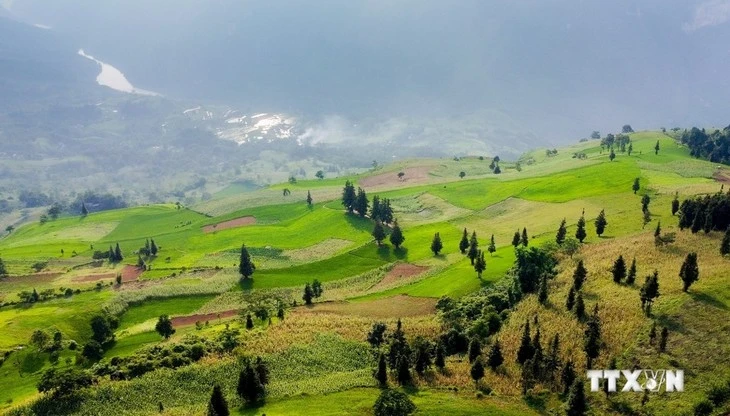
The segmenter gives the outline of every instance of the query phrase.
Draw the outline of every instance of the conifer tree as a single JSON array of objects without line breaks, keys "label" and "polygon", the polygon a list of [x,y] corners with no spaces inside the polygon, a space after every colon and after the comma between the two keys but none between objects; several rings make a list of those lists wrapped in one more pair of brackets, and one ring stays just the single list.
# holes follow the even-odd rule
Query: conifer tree
[{"label": "conifer tree", "polygon": [[660,335],[659,346],[659,351],[661,352],[665,352],[667,343],[668,341],[668,332],[669,332],[667,327],[662,327],[662,330]]},{"label": "conifer tree", "polygon": [[633,143],[631,142],[629,142],[627,152],[628,155],[630,156],[633,151]]},{"label": "conifer tree", "polygon": [[487,250],[489,251],[491,257],[492,255],[493,257],[493,253],[496,252],[496,246],[495,241],[494,234],[491,235],[490,243]]},{"label": "conifer tree", "polygon": [[443,246],[439,233],[435,233],[435,234],[431,244],[431,250],[434,254],[435,255],[439,255],[443,247]]},{"label": "conifer tree", "polygon": [[157,256],[159,249],[154,240],[155,239],[151,239],[150,242],[150,252],[152,256]]},{"label": "conifer tree", "polygon": [[348,180],[345,184],[343,191],[342,204],[346,209],[350,214],[355,210],[357,195],[353,184]]},{"label": "conifer tree", "polygon": [[614,282],[619,283],[625,278],[627,273],[625,260],[621,254],[614,263],[612,270],[611,270],[613,277]]},{"label": "conifer tree", "polygon": [[651,199],[648,194],[644,194],[642,197],[641,203],[642,205],[642,210],[643,212],[647,212],[648,211],[648,207],[650,203]]},{"label": "conifer tree", "polygon": [[114,250],[110,244],[108,255],[109,262],[116,262],[116,256]]},{"label": "conifer tree", "polygon": [[584,265],[583,260],[579,260],[573,275],[573,286],[576,291],[580,291],[581,288],[586,279],[587,275],[587,271]]},{"label": "conifer tree", "polygon": [[520,243],[521,238],[520,235],[519,231],[520,230],[516,231],[513,237],[512,244],[516,249]]},{"label": "conifer tree", "polygon": [[577,223],[577,227],[575,236],[582,244],[584,240],[586,238],[587,234],[585,229],[586,223],[584,216],[583,214],[579,219]]},{"label": "conifer tree", "polygon": [[378,220],[375,223],[373,230],[371,234],[376,241],[377,245],[380,246],[382,245],[382,241],[384,240],[386,236],[382,223]]},{"label": "conifer tree", "polygon": [[629,285],[633,285],[635,282],[637,272],[636,259],[635,257],[634,257],[627,276],[626,283]]},{"label": "conifer tree", "polygon": [[357,193],[355,205],[355,209],[357,210],[360,217],[364,217],[367,215],[369,206],[369,201],[367,197],[366,193],[362,188],[358,188]]},{"label": "conifer tree", "polygon": [[414,369],[419,375],[423,375],[427,369],[431,367],[432,363],[431,356],[431,352],[432,344],[428,341],[421,337],[417,337],[414,343]]},{"label": "conifer tree", "polygon": [[582,321],[585,317],[585,306],[582,295],[579,291],[576,298],[576,302],[574,310],[576,317],[579,321]]},{"label": "conifer tree", "polygon": [[568,311],[572,311],[574,306],[575,306],[575,291],[574,287],[571,287],[568,294],[566,301],[566,308]]},{"label": "conifer tree", "polygon": [[311,286],[314,297],[317,298],[321,297],[323,290],[321,282],[317,279],[314,279]]},{"label": "conifer tree", "polygon": [[311,305],[314,297],[314,293],[312,288],[310,284],[306,282],[305,286],[302,299],[304,300],[306,305]]},{"label": "conifer tree", "polygon": [[721,255],[726,256],[730,253],[730,228],[729,226],[725,233],[721,243],[720,250]]},{"label": "conifer tree", "polygon": [[529,240],[526,228],[523,228],[523,231],[522,231],[520,243],[523,245],[521,246],[527,247],[529,243]]},{"label": "conifer tree", "polygon": [[580,378],[575,380],[570,388],[567,403],[566,416],[585,416],[587,409],[587,402],[586,400],[583,382]]},{"label": "conifer tree", "polygon": [[678,192],[676,192],[675,195],[674,199],[673,199],[671,207],[672,214],[674,217],[679,210],[680,205],[678,197]]},{"label": "conifer tree", "polygon": [[377,195],[375,195],[372,200],[372,204],[370,218],[376,222],[381,219],[382,209],[381,210],[380,197]]},{"label": "conifer tree", "polygon": [[478,257],[479,253],[478,247],[479,247],[477,236],[475,231],[473,231],[469,243],[467,255],[470,260],[473,266]]},{"label": "conifer tree", "polygon": [[595,222],[596,233],[599,237],[603,234],[608,223],[605,216],[605,211],[601,210]]},{"label": "conifer tree", "polygon": [[434,363],[435,365],[438,369],[443,371],[445,367],[445,353],[443,345],[439,342],[436,347],[435,359]]},{"label": "conifer tree", "polygon": [[538,292],[538,300],[542,305],[546,305],[547,304],[548,296],[548,291],[547,276],[543,275],[540,281],[540,284]]},{"label": "conifer tree", "polygon": [[553,382],[556,371],[560,368],[560,353],[559,349],[560,341],[559,335],[560,334],[556,333],[553,338],[550,344],[550,348],[548,356],[545,361],[545,367],[547,379]]},{"label": "conifer tree", "polygon": [[251,259],[251,257],[244,243],[241,248],[239,266],[239,273],[243,279],[247,279],[252,276],[255,270],[255,266]]},{"label": "conifer tree", "polygon": [[120,262],[124,259],[123,258],[122,252],[120,248],[119,243],[116,243],[116,246],[114,252],[114,261],[116,262]]},{"label": "conifer tree", "polygon": [[561,373],[561,381],[564,387],[563,393],[567,395],[570,388],[575,380],[576,376],[572,359],[568,359],[568,360],[563,367]]},{"label": "conifer tree", "polygon": [[651,307],[655,298],[659,297],[658,271],[655,270],[653,274],[654,275],[646,276],[645,282],[640,290],[640,297],[642,304],[642,308],[645,312],[647,316],[651,316]]},{"label": "conifer tree", "polygon": [[390,241],[396,249],[399,249],[405,240],[401,229],[396,219],[393,224],[393,228],[390,237]]},{"label": "conifer tree", "polygon": [[699,279],[699,270],[697,260],[697,253],[692,252],[687,254],[687,256],[681,267],[679,275],[683,282],[683,291],[687,292],[689,288],[693,283]]},{"label": "conifer tree", "polygon": [[481,279],[483,271],[486,269],[486,263],[485,259],[484,254],[480,249],[478,252],[477,260],[475,261],[474,268],[478,275],[478,278]]},{"label": "conifer tree", "polygon": [[400,384],[403,385],[410,383],[411,379],[410,367],[408,358],[406,355],[402,355],[398,358],[397,371],[397,379]]},{"label": "conifer tree", "polygon": [[520,346],[517,353],[517,362],[520,364],[524,364],[528,360],[534,355],[534,351],[532,343],[530,337],[530,327],[529,320],[526,320],[526,323],[524,327],[522,336]]},{"label": "conifer tree", "polygon": [[388,375],[387,370],[385,355],[381,352],[379,355],[377,369],[374,375],[380,386],[383,387],[387,386]]},{"label": "conifer tree", "polygon": [[566,220],[565,218],[562,220],[556,235],[556,243],[561,246],[564,242],[566,238],[567,232],[566,224]]},{"label": "conifer tree", "polygon": [[597,304],[594,312],[588,320],[584,334],[584,350],[586,354],[588,368],[591,368],[593,360],[597,358],[600,353],[601,341],[601,325],[598,313]]},{"label": "conifer tree", "polygon": [[81,215],[84,217],[86,217],[88,214],[89,213],[87,208],[84,202],[82,202],[81,211]]},{"label": "conifer tree", "polygon": [[240,373],[237,388],[237,393],[242,400],[247,403],[255,403],[261,399],[262,399],[265,393],[264,387],[260,379],[259,375],[248,361],[245,367]]},{"label": "conifer tree", "polygon": [[706,214],[704,210],[699,210],[695,215],[695,216],[691,225],[691,231],[694,235],[695,234],[703,228],[705,222]]},{"label": "conifer tree", "polygon": [[459,244],[459,249],[462,254],[466,254],[466,251],[470,244],[469,245],[468,233],[466,228],[464,228],[463,232],[462,237]]},{"label": "conifer tree", "polygon": [[225,398],[219,385],[216,384],[213,389],[207,410],[207,416],[229,416],[229,411],[227,402]]},{"label": "conifer tree", "polygon": [[172,321],[170,319],[168,315],[161,315],[159,318],[157,323],[155,327],[156,332],[166,339],[169,339],[171,335],[172,335],[177,331],[173,327]]},{"label": "conifer tree", "polygon": [[480,380],[484,377],[485,373],[484,366],[480,357],[473,362],[470,372],[471,377],[474,381],[477,388]]},{"label": "conifer tree", "polygon": [[637,179],[636,177],[632,186],[632,189],[635,195],[640,189],[640,178],[637,177]]},{"label": "conifer tree", "polygon": [[307,194],[307,196],[306,201],[308,206],[311,207],[312,207],[313,203],[313,199],[311,195],[311,193],[308,189]]},{"label": "conifer tree", "polygon": [[474,337],[470,342],[468,350],[468,358],[470,363],[473,363],[481,354],[481,343],[477,337]]},{"label": "conifer tree", "polygon": [[499,366],[503,364],[504,360],[501,350],[501,345],[499,341],[500,340],[496,340],[492,345],[488,354],[487,361],[487,365],[493,370],[491,371],[496,371]]},{"label": "conifer tree", "polygon": [[246,329],[249,330],[253,329],[254,325],[254,323],[252,317],[250,313],[248,313],[246,317]]},{"label": "conifer tree", "polygon": [[655,150],[655,155],[658,155],[658,153],[660,149],[660,144],[658,139],[657,141],[654,148]]}]

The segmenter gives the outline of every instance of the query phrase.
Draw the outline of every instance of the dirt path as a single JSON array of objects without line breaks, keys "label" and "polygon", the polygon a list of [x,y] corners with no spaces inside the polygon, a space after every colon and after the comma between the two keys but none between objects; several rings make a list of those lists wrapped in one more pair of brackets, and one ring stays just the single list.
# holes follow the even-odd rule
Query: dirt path
[{"label": "dirt path", "polygon": [[186,316],[174,317],[171,320],[174,327],[192,325],[198,322],[204,323],[207,321],[213,321],[219,319],[232,317],[238,315],[238,310],[230,310],[217,313],[199,314]]},{"label": "dirt path", "polygon": [[248,216],[239,218],[211,225],[204,226],[202,229],[204,233],[211,233],[216,231],[245,226],[252,225],[256,223],[256,218],[252,216]]}]

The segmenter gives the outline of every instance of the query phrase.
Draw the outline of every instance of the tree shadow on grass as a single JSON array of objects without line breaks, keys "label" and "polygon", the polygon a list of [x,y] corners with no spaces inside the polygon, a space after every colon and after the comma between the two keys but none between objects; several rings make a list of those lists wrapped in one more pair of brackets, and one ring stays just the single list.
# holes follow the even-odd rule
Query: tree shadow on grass
[{"label": "tree shadow on grass", "polygon": [[239,282],[239,287],[240,287],[242,291],[246,292],[247,291],[251,291],[254,287],[254,279],[250,278],[248,279],[240,279]]},{"label": "tree shadow on grass", "polygon": [[544,414],[547,412],[546,406],[547,402],[546,393],[540,393],[538,394],[527,394],[524,398],[525,403],[531,408],[539,413]]},{"label": "tree shadow on grass", "polygon": [[694,292],[690,291],[689,294],[695,301],[701,302],[716,308],[724,310],[728,310],[728,306],[724,303],[711,295],[703,292]]},{"label": "tree shadow on grass", "polygon": [[265,400],[261,400],[254,403],[247,403],[238,408],[239,414],[244,415],[259,415],[261,410],[266,404]]}]

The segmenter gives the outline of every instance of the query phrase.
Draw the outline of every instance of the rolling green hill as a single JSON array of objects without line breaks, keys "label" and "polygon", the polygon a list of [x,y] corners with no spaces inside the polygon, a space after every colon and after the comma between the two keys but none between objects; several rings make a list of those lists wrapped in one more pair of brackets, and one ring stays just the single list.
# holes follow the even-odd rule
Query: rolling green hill
[{"label": "rolling green hill", "polygon": [[[588,312],[598,303],[604,336],[598,369],[616,358],[623,367],[686,368],[686,393],[653,397],[643,406],[640,396],[606,398],[603,394],[586,392],[593,413],[690,413],[711,387],[729,375],[716,372],[730,351],[726,339],[730,293],[724,278],[730,262],[719,254],[721,234],[679,232],[670,201],[719,191],[726,167],[690,158],[687,148],[660,132],[632,133],[633,154],[618,153],[613,161],[597,140],[581,143],[549,155],[539,149],[514,162],[500,161],[502,173],[496,176],[488,167],[492,159],[414,160],[378,168],[358,176],[283,184],[252,192],[227,192],[194,206],[150,205],[23,225],[0,240],[0,255],[10,275],[0,281],[0,350],[6,351],[0,374],[0,408],[12,414],[44,413],[35,385],[49,367],[99,369],[116,357],[134,357],[151,348],[194,342],[212,345],[234,329],[238,331],[233,352],[210,349],[202,361],[174,369],[160,368],[127,381],[111,381],[104,375],[97,386],[83,391],[83,401],[69,411],[85,414],[156,414],[161,399],[168,414],[198,414],[205,408],[213,381],[221,384],[232,408],[242,414],[368,414],[378,393],[372,372],[375,362],[365,339],[373,321],[384,320],[391,330],[400,316],[408,338],[437,339],[445,327],[436,303],[443,295],[458,300],[503,284],[516,259],[512,236],[526,228],[530,247],[551,247],[561,220],[566,219],[568,237],[574,235],[578,220],[584,212],[588,237],[572,256],[559,252],[558,276],[549,283],[549,302],[542,306],[531,293],[503,316],[502,329],[484,338],[484,348],[499,338],[506,358],[502,373],[488,372],[478,392],[469,376],[469,362],[461,355],[447,357],[447,372],[429,371],[406,390],[422,414],[545,414],[562,411],[564,397],[540,385],[523,398],[515,356],[523,322],[539,314],[544,344],[556,333],[561,333],[564,358],[573,357],[580,377],[586,365],[582,349],[583,326],[563,307],[576,262],[583,259],[590,272],[584,292]],[[406,239],[400,251],[386,243],[378,247],[371,236],[373,221],[345,212],[339,200],[345,179],[363,187],[370,197],[389,198]],[[271,381],[265,406],[245,409],[234,393],[242,356],[263,356],[270,366]],[[81,357],[80,350],[91,338],[90,317],[103,312],[119,319],[114,339],[97,365]],[[496,251],[485,255],[486,269],[480,279],[458,247],[463,230],[476,231],[480,247],[485,250],[493,234]],[[661,291],[652,318],[642,315],[637,288],[654,268],[660,272]],[[638,259],[637,287],[614,285],[609,268],[618,254]],[[687,252],[698,251],[701,279],[684,294],[677,273]],[[30,344],[31,333],[36,329],[63,334],[59,356]],[[653,321],[671,329],[667,350],[658,354],[646,340]],[[242,243],[247,247],[257,268],[252,279],[240,281],[237,264]],[[239,316],[265,308],[274,317],[279,305],[284,306],[286,318],[254,319],[255,327],[248,331]],[[312,306],[302,306],[302,289],[316,278],[325,290]],[[177,333],[165,341],[154,330],[159,315],[171,315]],[[92,259],[95,251],[106,252],[118,244],[125,259],[118,263]],[[677,233],[676,242],[655,248],[653,234],[658,222],[665,233]],[[594,220],[603,209],[609,222],[604,235],[595,235]],[[445,244],[439,256],[432,253],[429,244],[437,232]],[[151,239],[160,249],[155,257],[137,253]],[[642,213],[641,198],[650,196],[648,219]],[[35,290],[40,299],[29,303],[22,300]],[[311,208],[305,201],[308,190],[315,201]],[[641,189],[635,194],[631,186],[638,177]]]}]

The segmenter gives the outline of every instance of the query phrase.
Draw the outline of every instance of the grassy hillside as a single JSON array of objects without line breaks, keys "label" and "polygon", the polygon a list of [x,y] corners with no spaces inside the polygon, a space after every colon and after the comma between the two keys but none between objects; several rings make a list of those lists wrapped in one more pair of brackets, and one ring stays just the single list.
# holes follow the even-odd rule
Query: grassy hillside
[{"label": "grassy hillside", "polygon": [[[615,358],[622,367],[686,368],[686,393],[653,397],[642,407],[640,395],[606,399],[602,393],[587,393],[594,414],[634,411],[661,414],[689,412],[714,384],[730,375],[714,372],[728,354],[726,321],[730,292],[723,278],[730,262],[719,255],[720,234],[679,232],[670,208],[672,199],[718,192],[717,165],[690,158],[687,149],[659,132],[632,133],[633,154],[619,153],[612,162],[597,140],[578,144],[549,156],[542,149],[525,155],[518,161],[500,163],[502,174],[491,173],[489,157],[454,160],[415,160],[378,168],[359,176],[282,184],[252,192],[227,191],[197,206],[152,205],[26,224],[0,240],[0,255],[10,275],[0,281],[0,350],[7,351],[0,373],[0,399],[1,409],[23,415],[38,397],[35,386],[44,371],[52,367],[93,368],[78,352],[91,338],[90,318],[103,311],[119,319],[114,342],[107,346],[102,363],[109,363],[113,357],[135,357],[152,347],[165,348],[190,341],[215,346],[229,331],[238,330],[231,353],[210,348],[203,360],[177,369],[159,369],[128,381],[105,381],[85,392],[79,413],[113,414],[134,408],[137,415],[155,413],[162,397],[167,414],[196,414],[205,408],[212,382],[220,382],[231,405],[241,414],[312,414],[367,414],[377,396],[372,371],[375,361],[365,341],[373,321],[385,320],[391,331],[400,316],[409,341],[421,336],[434,341],[445,328],[434,306],[442,295],[458,299],[501,284],[516,260],[512,236],[526,228],[530,246],[550,245],[562,219],[566,219],[568,236],[574,236],[578,220],[584,212],[588,237],[573,257],[561,254],[557,277],[550,282],[547,307],[528,294],[505,318],[500,331],[484,338],[484,346],[499,339],[506,357],[503,373],[488,372],[478,393],[469,375],[469,362],[460,354],[447,358],[447,372],[429,371],[406,390],[422,414],[519,414],[560,412],[563,398],[541,386],[523,398],[515,356],[524,321],[538,316],[545,344],[556,332],[561,333],[564,358],[573,357],[579,375],[584,375],[583,326],[563,307],[577,260],[583,260],[590,273],[583,291],[588,312],[598,303],[604,336],[598,368]],[[365,188],[369,197],[389,198],[407,240],[399,251],[387,243],[377,247],[371,235],[373,221],[345,213],[339,199],[346,178]],[[263,355],[272,370],[266,405],[245,409],[234,392],[241,357]],[[497,251],[485,256],[487,266],[480,279],[458,247],[463,229],[477,232],[480,247],[485,250],[493,234]],[[641,312],[638,288],[653,269],[659,272],[661,288],[652,319]],[[635,286],[614,284],[609,271],[617,255],[637,259],[638,277]],[[29,343],[35,329],[62,333],[61,358],[53,365],[49,353]],[[688,293],[680,291],[679,267],[689,251],[698,251],[701,277]],[[671,331],[666,351],[659,354],[646,337],[653,320]],[[252,279],[240,281],[237,266],[241,245],[246,244],[257,267]],[[302,287],[316,279],[323,283],[324,293],[312,306],[302,306]],[[177,332],[165,341],[154,330],[159,315],[171,315]],[[95,251],[105,252],[118,243],[125,259],[118,263],[91,259]],[[665,233],[677,232],[675,243],[655,248],[653,233],[659,221]],[[255,319],[252,331],[238,316],[267,308],[273,321]],[[160,248],[156,257],[141,256],[137,252],[149,238]],[[598,237],[593,222],[602,209],[609,222],[605,233]],[[445,244],[440,254],[434,257],[429,244],[437,232]],[[649,195],[650,222],[645,225],[640,200]],[[23,293],[35,290],[41,299],[32,303],[22,303]],[[276,318],[278,305],[284,305],[286,319]],[[304,201],[309,190],[315,202],[310,208]],[[641,189],[635,194],[631,186],[638,177]],[[136,267],[140,256],[146,267]],[[70,350],[72,339],[80,348]]]}]

